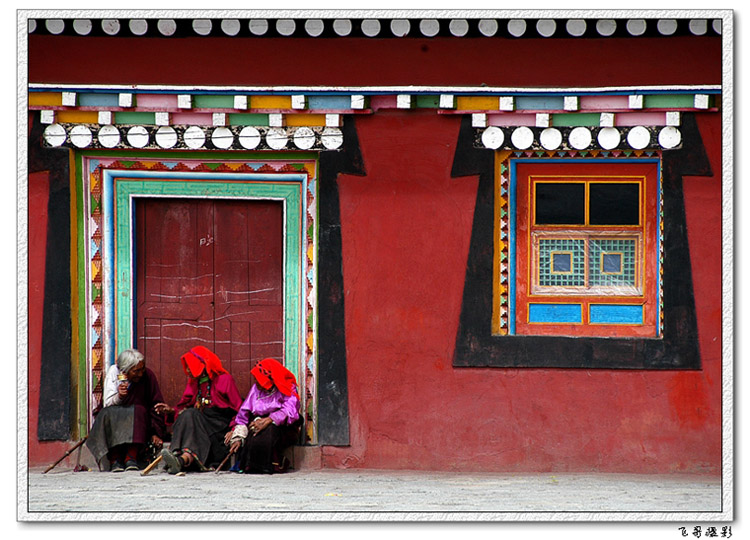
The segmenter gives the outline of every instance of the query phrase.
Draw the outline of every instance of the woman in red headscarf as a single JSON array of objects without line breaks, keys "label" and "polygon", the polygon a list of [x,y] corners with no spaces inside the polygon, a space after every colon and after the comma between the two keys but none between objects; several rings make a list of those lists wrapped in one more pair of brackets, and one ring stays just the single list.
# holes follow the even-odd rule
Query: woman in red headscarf
[{"label": "woman in red headscarf", "polygon": [[231,434],[231,423],[243,401],[232,376],[224,369],[218,356],[206,347],[197,346],[181,357],[182,366],[189,379],[182,397],[174,409],[161,402],[156,407],[157,412],[177,413],[172,435],[171,450],[164,449],[161,453],[170,474],[190,469],[203,470],[220,463],[229,451],[224,441],[227,434]]},{"label": "woman in red headscarf", "polygon": [[231,445],[231,452],[239,452],[239,458],[236,466],[242,473],[271,473],[286,469],[280,458],[284,449],[294,443],[301,425],[300,410],[300,403],[295,376],[276,360],[268,358],[259,362],[251,371],[256,381],[236,416],[234,430],[226,435],[225,442]]}]

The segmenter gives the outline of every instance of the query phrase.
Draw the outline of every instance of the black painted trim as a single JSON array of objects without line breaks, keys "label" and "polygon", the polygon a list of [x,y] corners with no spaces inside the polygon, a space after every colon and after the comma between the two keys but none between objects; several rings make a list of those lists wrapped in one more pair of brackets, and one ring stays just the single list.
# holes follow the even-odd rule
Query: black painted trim
[{"label": "black painted trim", "polygon": [[[49,171],[50,191],[49,195],[43,311],[41,361],[37,440],[68,440],[71,436],[71,340],[72,336],[70,262],[71,253],[70,222],[70,185],[69,150],[44,148],[42,142],[43,127],[39,121],[39,113],[32,113],[33,122],[29,140],[29,173]],[[29,215],[29,220],[36,218]]]},{"label": "black painted trim", "polygon": [[319,219],[318,313],[319,317],[318,340],[318,443],[324,445],[349,446],[349,415],[345,333],[345,298],[343,278],[340,206],[337,178],[339,174],[365,175],[364,167],[353,117],[345,116],[342,128],[344,141],[342,150],[322,152],[320,156],[320,173],[318,199]]},{"label": "black painted trim", "polygon": [[473,148],[474,131],[468,117],[463,119],[451,176],[479,175],[479,181],[459,326],[453,360],[454,367],[598,368],[653,369],[697,369],[701,367],[693,286],[682,186],[682,175],[711,175],[710,164],[694,116],[684,113],[681,128],[684,144],[680,149],[663,152],[662,169],[662,184],[664,203],[664,304],[665,326],[663,339],[527,336],[496,336],[491,333],[492,304],[494,204],[494,175],[493,150]]}]

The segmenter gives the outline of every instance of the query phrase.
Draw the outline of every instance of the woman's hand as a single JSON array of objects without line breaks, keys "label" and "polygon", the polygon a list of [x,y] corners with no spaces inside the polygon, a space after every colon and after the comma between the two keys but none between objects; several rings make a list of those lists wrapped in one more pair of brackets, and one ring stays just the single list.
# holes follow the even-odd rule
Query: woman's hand
[{"label": "woman's hand", "polygon": [[163,446],[163,442],[161,438],[160,438],[156,435],[152,435],[151,441],[152,443],[155,447],[160,448]]},{"label": "woman's hand", "polygon": [[169,414],[174,412],[174,409],[165,403],[158,403],[154,406],[154,410],[157,414],[161,414],[165,413]]},{"label": "woman's hand", "polygon": [[127,381],[123,381],[119,383],[118,388],[118,393],[121,399],[124,399],[128,394],[128,390],[129,384]]},{"label": "woman's hand", "polygon": [[254,437],[273,422],[269,417],[264,417],[266,418],[261,418],[254,420],[250,423],[249,428]]},{"label": "woman's hand", "polygon": [[230,445],[230,443],[233,433],[233,431],[229,430],[231,431],[227,432],[224,438],[224,444],[228,446]]},{"label": "woman's hand", "polygon": [[242,444],[240,440],[235,440],[231,445],[230,450],[229,448],[229,453],[232,454],[236,453],[240,448]]}]

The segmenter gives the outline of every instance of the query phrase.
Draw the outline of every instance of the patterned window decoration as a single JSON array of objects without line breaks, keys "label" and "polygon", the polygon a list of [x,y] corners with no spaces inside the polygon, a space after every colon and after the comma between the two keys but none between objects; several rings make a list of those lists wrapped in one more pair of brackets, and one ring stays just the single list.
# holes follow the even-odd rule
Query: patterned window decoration
[{"label": "patterned window decoration", "polygon": [[507,159],[500,169],[498,252],[500,259],[496,265],[496,313],[494,333],[498,335],[547,335],[609,337],[660,337],[662,332],[660,267],[661,237],[661,198],[658,159],[539,159]]}]

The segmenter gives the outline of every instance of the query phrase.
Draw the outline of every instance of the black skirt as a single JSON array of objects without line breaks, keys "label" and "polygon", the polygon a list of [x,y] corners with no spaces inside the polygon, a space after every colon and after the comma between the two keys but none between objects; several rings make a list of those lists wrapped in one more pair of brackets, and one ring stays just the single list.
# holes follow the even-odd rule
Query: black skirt
[{"label": "black skirt", "polygon": [[207,407],[202,409],[189,408],[182,411],[178,416],[174,424],[171,445],[172,450],[190,451],[206,467],[217,466],[226,456],[229,449],[224,443],[224,437],[229,430],[229,425],[237,412],[229,408]]},{"label": "black skirt", "polygon": [[284,450],[295,442],[298,436],[301,420],[291,425],[278,426],[272,423],[256,435],[249,433],[239,453],[238,463],[236,467],[240,472],[247,473],[274,474],[274,463],[279,463]]}]

